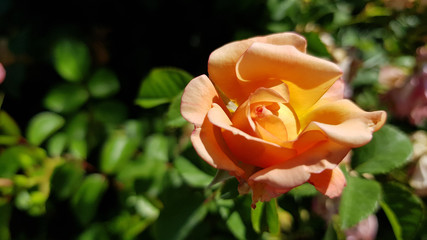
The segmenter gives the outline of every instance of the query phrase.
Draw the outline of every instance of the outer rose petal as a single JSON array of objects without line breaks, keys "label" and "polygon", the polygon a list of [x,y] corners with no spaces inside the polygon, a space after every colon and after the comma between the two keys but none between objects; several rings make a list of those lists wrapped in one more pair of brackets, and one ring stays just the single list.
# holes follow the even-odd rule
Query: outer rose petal
[{"label": "outer rose petal", "polygon": [[222,169],[230,172],[233,176],[243,177],[245,173],[232,159],[222,137],[220,129],[212,125],[207,118],[201,128],[196,128],[191,135],[191,139],[193,146],[198,154],[203,159],[212,166],[218,169]]},{"label": "outer rose petal", "polygon": [[248,91],[252,91],[258,88],[266,85],[271,86],[277,85],[277,81],[284,81],[288,86],[290,94],[290,103],[297,113],[299,115],[312,106],[320,99],[341,75],[342,73],[338,66],[331,62],[302,53],[293,46],[289,45],[276,45],[257,42],[252,44],[239,60],[236,65],[236,72],[242,86]]},{"label": "outer rose petal", "polygon": [[293,158],[292,160],[267,168],[261,170],[252,175],[248,180],[249,185],[253,188],[253,204],[260,200],[263,201],[269,201],[271,198],[287,192],[293,188],[305,183],[310,177],[312,173],[319,173],[328,169],[332,169],[336,168],[340,161],[347,155],[351,148],[329,141],[320,143],[308,151],[307,151]]},{"label": "outer rose petal", "polygon": [[206,115],[211,107],[213,102],[224,106],[215,88],[212,83],[206,75],[201,75],[191,80],[184,90],[181,103],[181,113],[184,118],[188,121],[192,123],[197,127],[199,127],[202,125]]},{"label": "outer rose petal", "polygon": [[210,55],[209,59],[208,68],[209,76],[212,80],[227,97],[236,101],[239,105],[245,101],[246,101],[248,96],[251,92],[243,89],[238,82],[235,70],[235,65],[243,53],[247,50],[249,46],[255,42],[262,42],[280,45],[294,45],[300,52],[305,52],[306,46],[306,40],[298,34],[292,33],[279,33],[266,36],[267,37],[258,37],[247,39],[248,40],[237,41],[227,44],[217,49]]},{"label": "outer rose petal", "polygon": [[306,126],[306,124],[315,125],[325,133],[328,137],[334,141],[353,148],[362,146],[370,141],[372,137],[372,133],[382,127],[386,119],[386,114],[384,111],[366,112],[361,109],[349,100],[341,100],[324,104],[323,104],[315,108],[311,111],[305,117],[301,119],[301,126]]},{"label": "outer rose petal", "polygon": [[194,147],[197,152],[204,160],[215,168],[222,169],[229,171],[236,176],[240,176],[244,174],[244,171],[235,164],[231,158],[227,148],[222,138],[220,129],[212,125],[208,120],[206,116],[213,103],[224,105],[221,101],[211,81],[204,75],[202,75],[193,79],[187,86],[184,91],[182,98],[181,109],[181,113],[184,118],[195,125],[195,129],[192,134],[191,139]]},{"label": "outer rose petal", "polygon": [[331,198],[335,197],[340,196],[343,189],[346,185],[346,180],[342,172],[339,167],[337,167],[333,169],[327,169],[323,171],[320,173],[312,173],[310,178],[309,181],[318,191]]}]

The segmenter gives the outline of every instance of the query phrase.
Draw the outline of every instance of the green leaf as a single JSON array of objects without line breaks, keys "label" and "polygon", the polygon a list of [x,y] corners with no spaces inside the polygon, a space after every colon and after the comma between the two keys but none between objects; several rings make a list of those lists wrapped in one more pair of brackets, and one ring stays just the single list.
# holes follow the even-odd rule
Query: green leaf
[{"label": "green leaf", "polygon": [[39,145],[47,138],[52,134],[58,130],[63,126],[65,122],[64,118],[57,114],[50,112],[43,112],[34,116],[30,121],[28,125],[27,132],[27,138],[30,143],[35,145]]},{"label": "green leaf", "polygon": [[211,187],[216,184],[220,182],[222,182],[230,179],[234,177],[233,176],[229,174],[229,172],[225,170],[219,169],[218,169],[213,179],[209,185],[209,187]]},{"label": "green leaf", "polygon": [[187,182],[190,186],[197,187],[203,187],[201,188],[207,187],[212,180],[212,176],[209,175],[199,169],[195,166],[188,160],[185,158],[181,156],[180,156],[174,160],[174,165],[182,176],[186,183]]},{"label": "green leaf", "polygon": [[77,84],[69,83],[64,83],[54,87],[54,88],[49,91],[44,99],[44,106],[48,109],[55,112],[60,113],[69,113],[75,111],[81,107],[89,98],[89,94],[83,86]]},{"label": "green leaf", "polygon": [[82,225],[86,225],[94,218],[96,213],[98,209],[98,206],[108,186],[108,182],[102,175],[98,174],[91,174],[86,177],[80,187],[77,191],[73,196],[71,200],[71,206],[77,218]]},{"label": "green leaf", "polygon": [[240,240],[245,240],[246,238],[246,227],[243,221],[241,216],[240,216],[239,212],[235,211],[233,212],[232,212],[226,221],[226,224],[228,228],[235,237]]},{"label": "green leaf", "polygon": [[88,85],[88,89],[91,95],[96,98],[105,98],[111,96],[115,94],[119,91],[120,88],[120,84],[118,79],[116,75],[111,70],[107,69],[98,69],[89,80]]},{"label": "green leaf", "polygon": [[377,174],[386,173],[407,163],[412,153],[412,145],[408,137],[401,131],[391,125],[385,125],[378,132],[374,133],[373,138],[370,143],[358,149],[354,149],[354,155],[352,159],[352,167],[357,171],[361,173],[366,173]]},{"label": "green leaf", "polygon": [[392,227],[397,240],[413,239],[415,235],[422,225],[423,214],[424,208],[422,200],[419,198],[403,185],[395,183],[387,183],[383,185],[383,192],[384,196],[381,202],[381,206],[387,216]]},{"label": "green leaf", "polygon": [[169,141],[167,137],[163,135],[159,134],[155,134],[148,137],[146,143],[144,147],[145,151],[145,156],[150,159],[154,159],[157,161],[164,162],[164,163],[168,162],[169,157],[168,155],[169,145]]},{"label": "green leaf", "polygon": [[288,192],[291,195],[297,198],[304,197],[311,197],[316,195],[319,193],[313,185],[308,183],[306,183],[294,188]]},{"label": "green leaf", "polygon": [[237,179],[236,178],[232,178],[224,182],[224,184],[221,190],[221,196],[219,196],[223,199],[233,199],[239,196],[238,187],[239,183]]},{"label": "green leaf", "polygon": [[207,208],[204,203],[205,199],[203,196],[193,192],[180,189],[170,192],[164,205],[165,207],[161,212],[159,218],[154,224],[154,234],[158,240],[181,240],[185,239],[195,226],[201,222],[205,217],[207,213]]},{"label": "green leaf", "polygon": [[90,66],[90,60],[91,62],[89,51],[85,44],[79,41],[68,39],[64,39],[57,42],[54,47],[53,52],[54,67],[60,76],[66,80],[73,82],[81,81],[84,78],[88,71]]},{"label": "green leaf", "polygon": [[7,203],[2,202],[1,204],[0,202],[0,213],[1,211],[0,218],[0,239],[8,240],[11,239],[10,232],[9,224],[11,216],[12,209],[11,204],[6,202]]},{"label": "green leaf", "polygon": [[101,154],[101,159],[100,165],[101,171],[108,174],[115,173],[124,165],[128,162],[135,153],[138,146],[138,140],[131,138],[123,131],[114,131],[110,136],[103,146]]},{"label": "green leaf", "polygon": [[344,189],[342,194],[341,201],[339,209],[339,214],[342,228],[345,229],[349,228],[355,225],[359,222],[375,212],[377,208],[378,202],[381,196],[381,187],[379,183],[372,180],[368,180],[356,177],[349,177],[347,180],[347,185]]},{"label": "green leaf", "polygon": [[272,199],[268,202],[265,203],[265,210],[267,225],[270,233],[274,235],[279,235],[280,233],[280,226],[277,208],[278,208],[277,201],[277,199],[275,198],[273,199]]},{"label": "green leaf", "polygon": [[47,150],[50,156],[56,157],[61,155],[65,149],[68,141],[67,136],[64,132],[59,132],[51,137],[48,141],[47,144]]},{"label": "green leaf", "polygon": [[307,43],[307,50],[312,54],[319,57],[329,58],[330,60],[331,56],[325,45],[321,40],[318,33],[312,32],[310,32],[303,35],[306,37]]},{"label": "green leaf", "polygon": [[257,233],[261,233],[263,211],[264,209],[264,202],[257,202],[254,209],[253,207],[251,210],[251,218],[252,226],[255,232]]},{"label": "green leaf", "polygon": [[93,112],[95,119],[103,123],[108,124],[116,125],[121,123],[127,119],[128,111],[127,106],[123,103],[119,101],[115,100],[104,100],[94,105]]},{"label": "green leaf", "polygon": [[73,162],[67,162],[63,164],[56,167],[52,175],[51,180],[51,184],[52,192],[60,199],[66,199],[73,195],[77,190],[83,180],[84,175],[84,171],[80,165],[80,164]]},{"label": "green leaf", "polygon": [[141,86],[139,92],[138,97],[135,102],[143,108],[150,108],[166,103],[170,102],[184,89],[187,84],[193,77],[188,73],[182,70],[174,68],[156,68],[151,71],[146,78],[144,78]]},{"label": "green leaf", "polygon": [[83,233],[78,236],[77,240],[106,240],[110,239],[107,232],[106,227],[102,226],[103,225],[99,223],[95,223],[95,224],[90,225]]},{"label": "green leaf", "polygon": [[80,112],[72,117],[68,123],[66,127],[66,131],[69,142],[69,152],[75,157],[79,159],[86,159],[88,150],[88,144],[87,137],[89,126],[89,115],[83,112]]},{"label": "green leaf", "polygon": [[168,111],[166,116],[167,120],[166,124],[168,127],[172,127],[177,128],[182,127],[188,123],[182,116],[180,110],[182,93],[180,93],[173,99],[171,104],[169,106]]},{"label": "green leaf", "polygon": [[4,111],[2,109],[0,112],[0,135],[16,136],[20,136],[21,134],[19,127],[11,116]]}]

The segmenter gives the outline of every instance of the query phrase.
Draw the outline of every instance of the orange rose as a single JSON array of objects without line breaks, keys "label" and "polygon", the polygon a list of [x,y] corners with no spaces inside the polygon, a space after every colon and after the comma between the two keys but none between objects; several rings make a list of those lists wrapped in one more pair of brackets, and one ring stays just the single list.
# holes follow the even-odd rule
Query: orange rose
[{"label": "orange rose", "polygon": [[385,123],[386,113],[382,111],[365,112],[350,101],[343,99],[344,84],[340,78],[342,74],[338,66],[331,62],[306,54],[306,42],[304,38],[294,33],[280,33],[230,43],[219,48],[210,55],[208,66],[209,78],[204,74],[195,78],[186,86],[182,97],[181,112],[184,118],[195,125],[191,138],[195,150],[206,162],[216,168],[226,170],[240,181],[239,190],[242,194],[252,190],[253,203],[260,201],[268,201],[306,182],[312,183],[317,190],[330,197],[339,196],[346,183],[345,177],[337,166],[351,149],[369,143],[373,133]]}]

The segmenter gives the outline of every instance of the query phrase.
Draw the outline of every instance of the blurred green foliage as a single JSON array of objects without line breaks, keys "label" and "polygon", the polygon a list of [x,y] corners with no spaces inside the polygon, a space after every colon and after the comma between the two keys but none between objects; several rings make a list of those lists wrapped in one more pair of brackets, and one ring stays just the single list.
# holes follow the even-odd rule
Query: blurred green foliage
[{"label": "blurred green foliage", "polygon": [[[192,128],[180,115],[180,100],[183,89],[193,76],[205,73],[208,56],[215,48],[233,40],[274,32],[295,31],[305,36],[311,54],[342,63],[344,58],[350,61],[347,79],[354,100],[365,110],[386,109],[379,96],[383,91],[377,81],[380,67],[386,64],[395,64],[411,72],[416,65],[415,50],[425,44],[427,17],[420,1],[414,1],[412,5],[399,10],[383,1],[316,0],[196,1],[135,1],[131,2],[103,1],[47,2],[0,0],[0,62],[6,67],[7,77],[1,86],[0,135],[0,239],[154,239],[158,240],[203,239],[317,239],[344,239],[346,230],[373,213],[379,218],[378,239],[425,239],[427,231],[422,228],[426,198],[419,198],[408,184],[408,171],[413,148],[407,134],[418,128],[389,115],[390,124],[375,134],[371,143],[355,151],[349,171],[345,171],[348,185],[335,209],[332,219],[322,219],[314,209],[314,203],[321,199],[313,186],[305,184],[269,203],[258,203],[256,209],[250,209],[251,196],[238,196],[237,180],[222,171],[217,172],[197,156],[189,139]],[[63,4],[67,5],[68,12],[62,12]]]}]

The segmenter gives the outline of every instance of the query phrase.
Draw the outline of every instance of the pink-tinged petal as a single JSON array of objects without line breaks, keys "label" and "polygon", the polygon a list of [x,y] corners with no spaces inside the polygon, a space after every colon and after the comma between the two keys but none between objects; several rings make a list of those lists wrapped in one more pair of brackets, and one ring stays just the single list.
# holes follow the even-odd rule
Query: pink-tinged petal
[{"label": "pink-tinged petal", "polygon": [[339,100],[344,99],[345,83],[343,79],[344,78],[339,78],[328,90],[319,100],[318,103],[335,101]]},{"label": "pink-tinged petal", "polygon": [[346,180],[344,175],[338,166],[337,168],[331,169],[326,169],[319,173],[312,173],[309,181],[318,191],[331,198],[337,197],[341,195],[343,189],[346,185]]},{"label": "pink-tinged petal", "polygon": [[231,152],[241,161],[248,164],[264,168],[269,167],[288,160],[295,156],[296,150],[285,148],[277,144],[265,141],[265,140],[252,136],[232,126],[232,123],[221,107],[215,104],[213,107],[208,113],[208,118],[214,125],[223,129],[222,133],[225,141]]},{"label": "pink-tinged petal", "polygon": [[191,80],[184,90],[181,103],[181,113],[184,118],[188,121],[192,123],[197,127],[201,126],[209,110],[212,106],[212,103],[220,104],[224,108],[225,108],[215,88],[212,83],[206,75],[201,75]]},{"label": "pink-tinged petal", "polygon": [[272,86],[277,85],[277,81],[284,81],[288,86],[290,94],[290,103],[297,113],[299,115],[315,104],[327,91],[341,75],[342,73],[338,66],[331,62],[305,54],[297,50],[294,46],[288,45],[275,45],[257,42],[252,44],[239,60],[236,65],[236,72],[242,86],[249,91],[254,90],[267,84]]},{"label": "pink-tinged petal", "polygon": [[[256,37],[240,41],[236,41],[225,45],[215,50],[209,57],[208,68],[209,76],[218,88],[229,98],[235,101],[239,105],[247,100],[248,95],[252,92],[253,89],[245,89],[240,85],[236,75],[235,67],[237,62],[243,53],[255,42],[260,42],[269,43],[277,45],[292,45],[301,52],[305,52],[306,48],[306,40],[301,36],[294,33],[277,33],[279,34],[274,34],[263,37]],[[271,87],[276,85],[280,82],[277,82],[270,85],[264,85],[264,87]]]},{"label": "pink-tinged petal", "polygon": [[233,158],[228,149],[225,143],[221,133],[220,129],[212,125],[207,118],[206,118],[201,128],[196,128],[193,132],[191,136],[191,140],[194,147],[199,156],[212,166],[218,169],[222,169],[230,172],[232,175],[240,177],[244,176],[244,171],[231,159]]},{"label": "pink-tinged petal", "polygon": [[4,81],[6,74],[6,72],[2,64],[0,62],[0,84]]},{"label": "pink-tinged petal", "polygon": [[267,172],[263,170],[256,173],[249,178],[248,182],[252,189],[253,193],[252,200],[254,204],[258,201],[263,201],[263,202],[271,200],[273,198],[285,193],[298,186],[308,181],[310,174],[305,165],[301,165],[299,166],[295,166],[291,168],[272,168]]},{"label": "pink-tinged petal", "polygon": [[254,192],[255,196],[252,200],[255,202],[259,200],[264,201],[268,201],[271,197],[275,197],[292,189],[308,181],[308,180],[313,173],[319,173],[325,171],[325,169],[334,169],[341,162],[351,149],[351,148],[329,141],[325,141],[319,143],[308,151],[305,152],[295,157],[291,160],[261,170],[252,175],[248,180],[248,182]]},{"label": "pink-tinged petal", "polygon": [[328,136],[328,138],[336,142],[353,148],[362,146],[368,143],[372,137],[372,133],[382,127],[386,120],[386,114],[384,111],[366,112],[355,105],[355,104],[348,100],[342,100],[338,101],[327,103],[315,108],[302,119],[301,120],[302,126],[309,124],[311,128],[315,128],[313,125],[317,126],[321,130]]}]

